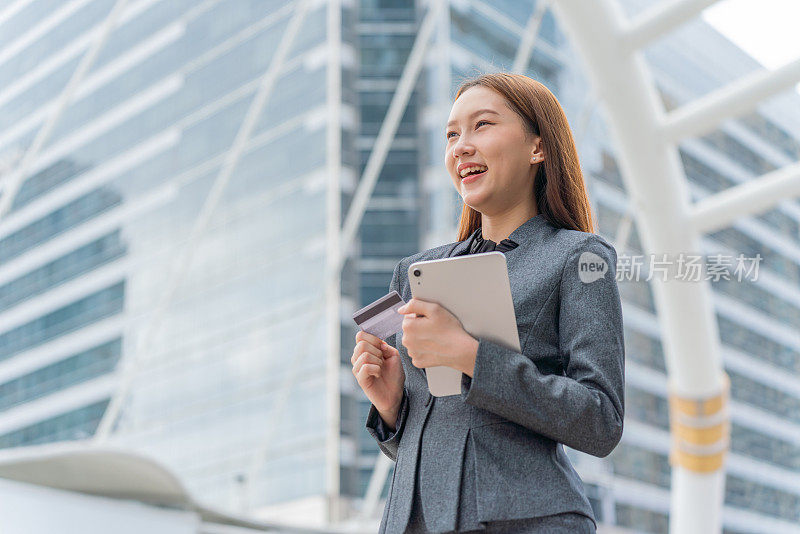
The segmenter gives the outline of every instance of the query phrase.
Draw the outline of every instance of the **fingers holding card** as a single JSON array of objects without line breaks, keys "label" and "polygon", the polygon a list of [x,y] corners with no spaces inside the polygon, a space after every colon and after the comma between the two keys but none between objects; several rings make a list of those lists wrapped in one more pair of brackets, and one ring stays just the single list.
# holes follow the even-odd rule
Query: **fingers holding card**
[{"label": "fingers holding card", "polygon": [[402,330],[403,315],[396,310],[405,304],[397,291],[393,291],[388,294],[380,298],[354,313],[353,318],[356,323],[362,330],[379,338],[384,340],[390,336],[399,332]]}]

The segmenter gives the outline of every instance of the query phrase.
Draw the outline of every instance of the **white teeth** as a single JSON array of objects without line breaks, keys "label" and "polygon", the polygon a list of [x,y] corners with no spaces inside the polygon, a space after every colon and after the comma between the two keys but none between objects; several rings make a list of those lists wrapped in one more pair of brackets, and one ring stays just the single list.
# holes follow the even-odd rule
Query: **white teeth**
[{"label": "white teeth", "polygon": [[468,167],[461,170],[460,174],[462,178],[466,176],[469,173],[475,170],[481,171],[485,171],[489,169],[485,166],[471,166],[473,167]]}]

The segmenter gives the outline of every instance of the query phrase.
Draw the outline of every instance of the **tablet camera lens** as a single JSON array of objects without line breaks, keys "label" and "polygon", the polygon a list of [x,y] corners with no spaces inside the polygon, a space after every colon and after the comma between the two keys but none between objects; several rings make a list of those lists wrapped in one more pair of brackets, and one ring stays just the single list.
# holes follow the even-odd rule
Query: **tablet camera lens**
[{"label": "tablet camera lens", "polygon": [[418,277],[421,276],[421,273],[419,269],[415,269],[413,272],[414,276]]}]

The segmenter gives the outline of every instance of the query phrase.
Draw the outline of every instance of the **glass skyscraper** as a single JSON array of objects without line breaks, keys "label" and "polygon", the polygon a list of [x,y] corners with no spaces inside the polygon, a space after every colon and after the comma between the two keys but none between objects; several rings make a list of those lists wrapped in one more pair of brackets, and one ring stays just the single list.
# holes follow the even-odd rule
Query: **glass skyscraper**
[{"label": "glass skyscraper", "polygon": [[[326,117],[353,93],[329,94],[330,50],[327,23],[331,6],[313,1],[283,61],[275,64],[276,50],[296,5],[280,1],[129,1],[101,43],[115,0],[86,0],[70,2],[36,0],[5,6],[0,33],[0,152],[6,168],[14,169],[55,110],[79,63],[97,46],[98,51],[30,168],[0,228],[0,442],[6,447],[91,437],[110,400],[125,387],[120,414],[108,441],[151,455],[173,469],[195,495],[221,509],[234,510],[325,494],[330,432],[326,326],[325,272],[330,134]],[[347,115],[337,158],[352,169],[353,120]],[[269,72],[276,80],[262,109],[253,109],[254,97]],[[343,34],[349,39],[353,8],[343,8]],[[352,55],[333,67],[352,79]],[[237,138],[248,118],[256,120],[248,136]],[[235,166],[227,181],[225,165]]]},{"label": "glass skyscraper", "polygon": [[[378,0],[312,1],[282,61],[281,46],[299,3],[261,0],[142,0],[128,2],[104,36],[115,0],[25,0],[0,6],[0,196],[14,194],[10,211],[0,217],[0,447],[13,447],[92,437],[112,398],[121,406],[108,442],[148,454],[171,468],[199,499],[231,512],[252,511],[265,518],[280,508],[311,523],[347,518],[358,511],[380,450],[364,428],[369,403],[349,370],[356,330],[351,313],[386,293],[398,259],[454,240],[461,201],[443,167],[446,119],[459,81],[480,73],[511,69],[524,27],[537,1],[452,0],[440,20],[339,278],[327,277],[337,252],[335,235],[346,217],[429,2]],[[727,533],[792,531],[800,516],[800,204],[791,200],[704,237],[705,253],[762,255],[758,280],[712,283],[726,371],[731,381],[731,446],[727,461],[724,525]],[[621,444],[605,459],[569,450],[600,522],[640,532],[667,532],[670,482],[667,376],[653,297],[646,281],[621,281],[626,343],[626,422]],[[643,253],[634,227],[624,247],[616,243],[617,230],[631,211],[602,111],[557,20],[546,10],[525,73],[548,86],[562,102],[574,132],[600,234],[616,245],[618,255]],[[703,136],[682,141],[679,149],[694,200],[794,162],[800,154],[800,95],[787,93]],[[666,110],[672,109],[760,67],[756,62],[699,19],[649,46],[644,52]],[[52,116],[57,118],[16,192],[9,180]],[[66,102],[61,97],[94,46],[98,52]],[[622,7],[631,15],[655,2],[625,0]],[[253,104],[272,79],[263,108]]]}]

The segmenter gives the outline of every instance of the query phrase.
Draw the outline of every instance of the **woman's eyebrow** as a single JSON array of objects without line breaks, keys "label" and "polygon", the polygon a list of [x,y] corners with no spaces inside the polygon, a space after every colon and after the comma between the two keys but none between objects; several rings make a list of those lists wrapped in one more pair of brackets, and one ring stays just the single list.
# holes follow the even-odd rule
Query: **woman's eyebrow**
[{"label": "woman's eyebrow", "polygon": [[[492,113],[497,115],[501,115],[499,113],[491,109],[482,109],[476,111],[469,115],[470,118],[485,112]],[[452,120],[448,122],[446,126],[448,127],[456,122],[458,122],[454,120]]]}]

